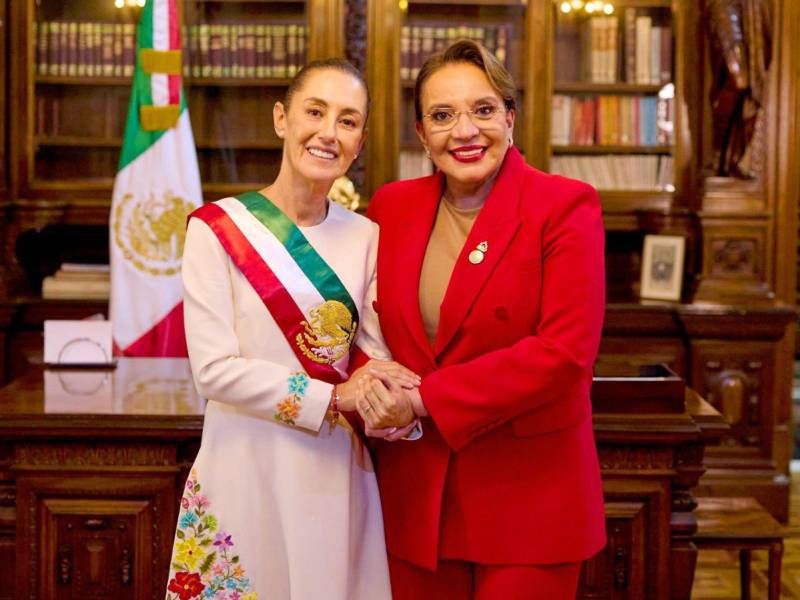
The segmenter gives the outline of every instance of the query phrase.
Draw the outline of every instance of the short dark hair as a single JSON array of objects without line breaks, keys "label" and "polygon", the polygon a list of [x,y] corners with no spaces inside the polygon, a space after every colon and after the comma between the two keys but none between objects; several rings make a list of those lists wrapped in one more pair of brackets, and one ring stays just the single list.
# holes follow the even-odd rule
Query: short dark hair
[{"label": "short dark hair", "polygon": [[467,39],[461,39],[454,42],[444,50],[433,55],[425,61],[416,78],[414,94],[414,104],[416,120],[421,121],[423,117],[421,101],[421,97],[424,84],[436,71],[449,64],[464,63],[475,65],[485,73],[491,85],[503,100],[506,109],[511,110],[516,109],[516,87],[512,76],[501,62],[481,44],[473,40]]},{"label": "short dark hair", "polygon": [[350,75],[359,81],[366,93],[367,97],[367,114],[365,117],[369,115],[370,110],[371,100],[368,86],[363,74],[351,63],[347,60],[343,58],[328,58],[314,60],[303,66],[290,82],[286,91],[283,102],[287,112],[293,95],[303,86],[308,75],[314,71],[330,69],[336,70]]}]

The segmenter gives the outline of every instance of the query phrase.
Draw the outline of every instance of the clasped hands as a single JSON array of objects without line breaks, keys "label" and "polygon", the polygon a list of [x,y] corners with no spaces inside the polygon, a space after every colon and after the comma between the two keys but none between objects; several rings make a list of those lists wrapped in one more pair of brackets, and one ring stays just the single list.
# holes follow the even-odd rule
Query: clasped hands
[{"label": "clasped hands", "polygon": [[414,428],[417,417],[428,416],[418,389],[422,379],[411,370],[393,361],[382,361],[373,359],[355,371],[345,383],[339,385],[340,405],[341,410],[357,410],[365,424],[365,433],[369,436],[394,441],[407,435]]}]

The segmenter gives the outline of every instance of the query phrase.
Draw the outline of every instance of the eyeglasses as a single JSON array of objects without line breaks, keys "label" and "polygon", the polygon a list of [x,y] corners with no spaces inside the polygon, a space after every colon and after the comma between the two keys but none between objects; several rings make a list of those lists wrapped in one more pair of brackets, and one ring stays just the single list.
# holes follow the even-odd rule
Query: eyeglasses
[{"label": "eyeglasses", "polygon": [[474,125],[480,128],[486,128],[496,115],[504,110],[502,107],[490,104],[485,104],[472,109],[459,111],[449,108],[438,108],[422,116],[430,120],[431,130],[435,132],[447,131],[453,128],[462,114],[466,114]]}]

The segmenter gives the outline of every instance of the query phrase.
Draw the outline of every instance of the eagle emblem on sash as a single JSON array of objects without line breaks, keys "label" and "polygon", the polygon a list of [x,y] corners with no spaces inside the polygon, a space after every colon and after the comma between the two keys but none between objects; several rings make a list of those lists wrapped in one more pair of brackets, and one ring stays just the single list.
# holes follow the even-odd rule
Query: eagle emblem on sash
[{"label": "eagle emblem on sash", "polygon": [[296,335],[296,343],[306,357],[317,363],[326,364],[333,364],[347,353],[354,338],[358,325],[348,309],[343,303],[336,300],[329,300],[311,309],[309,320],[301,323],[304,331]]}]

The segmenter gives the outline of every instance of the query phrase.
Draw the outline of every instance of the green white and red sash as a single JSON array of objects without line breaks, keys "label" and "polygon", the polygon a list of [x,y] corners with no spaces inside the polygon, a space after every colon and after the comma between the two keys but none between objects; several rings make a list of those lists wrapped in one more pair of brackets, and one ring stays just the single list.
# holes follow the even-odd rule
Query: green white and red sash
[{"label": "green white and red sash", "polygon": [[310,347],[315,341],[312,335],[309,345],[309,324],[313,324],[321,306],[333,304],[345,307],[352,319],[352,328],[348,343],[352,344],[359,317],[355,303],[339,277],[305,237],[300,229],[279,209],[261,194],[252,192],[203,206],[191,215],[204,221],[216,235],[225,250],[259,296],[270,313],[306,372],[314,378],[333,383],[344,381],[349,354],[327,360],[319,350]]}]

